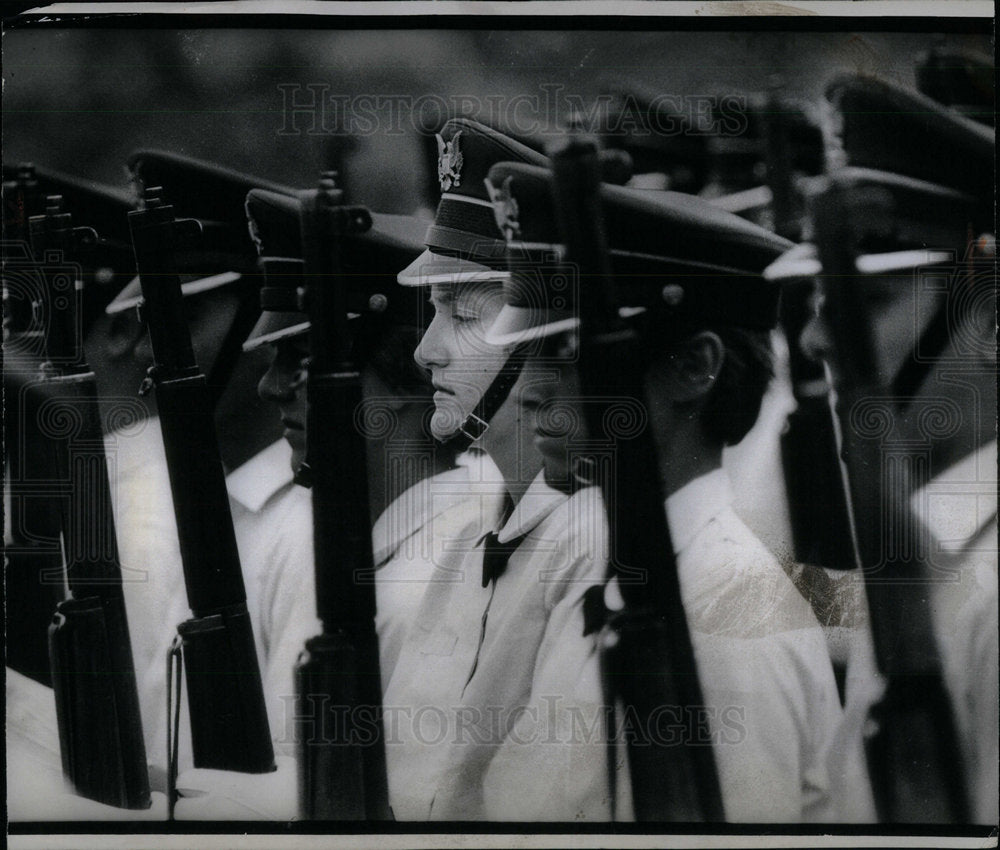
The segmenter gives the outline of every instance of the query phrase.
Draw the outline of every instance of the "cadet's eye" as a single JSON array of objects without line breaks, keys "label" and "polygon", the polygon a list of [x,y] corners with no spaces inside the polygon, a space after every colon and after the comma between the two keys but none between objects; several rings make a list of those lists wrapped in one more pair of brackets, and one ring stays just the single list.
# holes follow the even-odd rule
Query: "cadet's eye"
[{"label": "cadet's eye", "polygon": [[479,316],[469,313],[465,313],[458,311],[454,311],[452,315],[454,320],[458,324],[465,324],[473,322],[477,320]]}]

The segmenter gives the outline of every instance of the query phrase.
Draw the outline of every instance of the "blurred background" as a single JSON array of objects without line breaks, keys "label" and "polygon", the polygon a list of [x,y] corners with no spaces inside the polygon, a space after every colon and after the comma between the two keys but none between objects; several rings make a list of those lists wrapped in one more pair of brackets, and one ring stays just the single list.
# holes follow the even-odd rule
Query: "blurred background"
[{"label": "blurred background", "polygon": [[[865,71],[912,86],[915,56],[935,44],[993,54],[989,36],[887,33],[669,32],[339,31],[236,29],[42,29],[11,30],[4,34],[4,163],[30,160],[41,166],[111,184],[127,186],[126,156],[137,147],[155,147],[205,159],[296,187],[310,187],[321,169],[339,164],[352,198],[382,212],[431,214],[429,187],[435,186],[419,127],[431,132],[448,116],[440,113],[463,97],[477,99],[478,118],[489,120],[518,102],[515,116],[541,127],[556,125],[571,103],[588,103],[608,85],[635,85],[654,95],[698,96],[747,95],[764,90],[772,74],[781,74],[790,94],[818,104],[825,83],[839,71]],[[321,111],[289,113],[290,103],[304,104],[314,97],[327,102]],[[371,98],[349,116],[334,104],[364,96]],[[563,87],[557,97],[545,96],[556,85]]]}]

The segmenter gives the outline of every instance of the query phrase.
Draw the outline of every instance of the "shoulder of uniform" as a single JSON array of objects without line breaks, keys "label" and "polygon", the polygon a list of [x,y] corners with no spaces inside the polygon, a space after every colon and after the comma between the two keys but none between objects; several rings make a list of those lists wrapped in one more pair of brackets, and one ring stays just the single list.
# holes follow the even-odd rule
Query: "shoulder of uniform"
[{"label": "shoulder of uniform", "polygon": [[685,607],[693,630],[738,639],[755,639],[773,637],[805,629],[819,629],[819,624],[810,606],[797,589],[776,558],[731,510],[723,512],[701,533],[685,556],[682,580]]}]

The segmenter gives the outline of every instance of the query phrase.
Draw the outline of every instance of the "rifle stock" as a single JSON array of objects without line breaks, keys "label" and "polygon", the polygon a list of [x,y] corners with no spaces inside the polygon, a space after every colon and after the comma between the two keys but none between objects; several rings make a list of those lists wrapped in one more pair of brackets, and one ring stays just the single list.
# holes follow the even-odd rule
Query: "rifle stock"
[{"label": "rifle stock", "polygon": [[[151,800],[135,673],[125,607],[95,378],[84,359],[80,323],[78,269],[67,263],[60,266],[46,261],[42,266],[46,292],[45,363],[39,403],[39,427],[51,430],[41,438],[47,442],[56,483],[68,485],[68,493],[57,502],[68,597],[58,604],[49,632],[49,655],[56,706],[63,772],[78,794],[108,805],[132,809],[149,808]],[[86,229],[72,228],[70,215],[62,211],[60,196],[49,196],[46,214],[30,220],[35,249],[41,255],[69,257]]]},{"label": "rifle stock", "polygon": [[[610,706],[619,698],[625,706],[626,738],[635,814],[639,821],[684,822],[724,820],[722,801],[712,749],[702,743],[662,749],[649,741],[650,731],[665,709],[683,711],[697,742],[709,740],[706,721],[699,710],[704,705],[680,591],[675,558],[658,481],[656,451],[648,426],[630,438],[618,440],[613,461],[600,478],[610,528],[610,575],[617,577],[626,608],[615,624],[618,642],[601,654]],[[636,332],[620,323],[611,277],[600,200],[599,160],[596,143],[571,131],[562,147],[550,151],[553,163],[556,209],[569,263],[575,265],[581,281],[580,313],[581,335],[579,370],[581,393],[590,400],[626,396],[644,400],[642,357]],[[606,404],[586,404],[587,425],[592,435],[603,434]]]},{"label": "rifle stock", "polygon": [[272,772],[275,764],[257,655],[213,417],[211,392],[197,365],[183,309],[180,281],[175,264],[175,246],[193,222],[175,222],[172,207],[161,202],[156,188],[146,190],[145,208],[128,213],[154,361],[148,381],[155,389],[178,532],[187,595],[193,618],[179,625],[188,696],[195,766],[253,773]]},{"label": "rifle stock", "polygon": [[324,633],[308,641],[297,667],[300,810],[304,818],[331,820],[391,820],[383,736],[381,732],[381,690],[377,636],[374,629],[375,585],[358,579],[373,574],[365,442],[353,419],[362,399],[360,368],[351,351],[344,281],[339,277],[342,240],[372,227],[368,210],[343,206],[343,195],[331,174],[325,175],[318,190],[301,194],[300,223],[307,284],[305,295],[310,322],[310,358],[308,374],[307,461],[312,486],[317,606]]}]

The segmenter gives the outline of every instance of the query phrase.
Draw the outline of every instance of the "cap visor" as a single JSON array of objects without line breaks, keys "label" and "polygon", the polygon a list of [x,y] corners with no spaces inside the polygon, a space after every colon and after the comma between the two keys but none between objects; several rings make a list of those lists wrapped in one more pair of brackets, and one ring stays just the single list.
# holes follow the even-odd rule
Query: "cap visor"
[{"label": "cap visor", "polygon": [[500,271],[478,263],[434,253],[428,249],[397,275],[397,282],[403,286],[422,286],[506,280],[509,276],[508,271]]},{"label": "cap visor", "polygon": [[707,199],[711,205],[735,214],[738,214],[767,207],[772,201],[772,192],[768,186],[760,186],[738,192]]},{"label": "cap visor", "polygon": [[[230,271],[185,282],[181,284],[182,297],[192,296],[206,291],[210,291],[240,280],[242,276],[239,272]],[[105,308],[106,314],[113,315],[133,308],[142,302],[140,278],[136,275]]]},{"label": "cap visor", "polygon": [[579,327],[579,317],[572,316],[548,322],[542,321],[545,313],[537,309],[506,305],[502,309],[486,334],[484,341],[489,344],[500,346],[518,345],[555,335]]},{"label": "cap visor", "polygon": [[[265,312],[261,316],[242,347],[243,352],[251,351],[268,344],[309,332],[311,326],[308,316],[302,313]],[[347,319],[352,321],[361,317],[361,313],[347,312]]]},{"label": "cap visor", "polygon": [[307,332],[310,327],[308,316],[304,313],[290,312],[275,312],[267,311],[262,313],[247,339],[243,344],[242,348],[245,352],[254,350],[268,344]]},{"label": "cap visor", "polygon": [[912,269],[919,266],[934,265],[946,262],[954,262],[955,256],[953,252],[916,249],[903,251],[857,256],[855,265],[858,271],[863,274],[881,274]]},{"label": "cap visor", "polygon": [[762,276],[765,280],[772,281],[790,280],[798,278],[812,277],[821,273],[822,269],[816,246],[810,243],[803,243],[794,247],[781,256],[773,263],[763,270]]},{"label": "cap visor", "polygon": [[105,312],[108,315],[114,315],[135,308],[142,300],[141,289],[139,277],[137,275],[127,283],[111,302],[106,305]]}]

